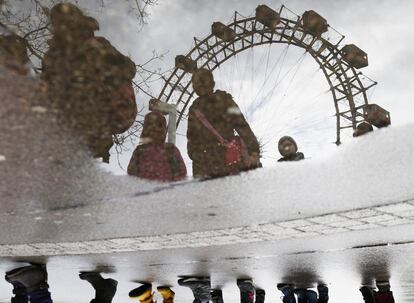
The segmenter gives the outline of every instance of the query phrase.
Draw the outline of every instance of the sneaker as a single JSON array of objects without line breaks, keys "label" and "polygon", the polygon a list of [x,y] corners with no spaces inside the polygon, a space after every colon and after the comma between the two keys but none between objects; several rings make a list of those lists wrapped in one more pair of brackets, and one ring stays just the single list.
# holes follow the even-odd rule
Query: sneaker
[{"label": "sneaker", "polygon": [[158,288],[157,286],[157,291],[161,294],[163,298],[163,302],[166,303],[172,303],[174,298],[175,294],[171,289],[170,287],[164,286],[159,286]]},{"label": "sneaker", "polygon": [[134,289],[129,292],[129,297],[138,299],[141,303],[144,303],[153,302],[152,287],[152,285],[150,284],[144,284]]}]

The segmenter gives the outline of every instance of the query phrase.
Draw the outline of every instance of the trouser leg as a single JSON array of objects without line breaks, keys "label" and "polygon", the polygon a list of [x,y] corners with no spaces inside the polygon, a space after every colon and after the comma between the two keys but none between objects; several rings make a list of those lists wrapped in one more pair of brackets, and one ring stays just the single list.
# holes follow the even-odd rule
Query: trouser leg
[{"label": "trouser leg", "polygon": [[51,297],[51,293],[47,290],[49,289],[40,289],[29,293],[29,295],[30,303],[53,303],[53,301]]}]

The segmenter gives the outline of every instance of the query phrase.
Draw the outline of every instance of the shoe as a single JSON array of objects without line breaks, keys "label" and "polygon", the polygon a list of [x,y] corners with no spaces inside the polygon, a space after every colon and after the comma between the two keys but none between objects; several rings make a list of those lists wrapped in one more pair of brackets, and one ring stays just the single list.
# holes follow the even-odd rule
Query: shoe
[{"label": "shoe", "polygon": [[130,291],[129,293],[129,297],[134,299],[138,299],[140,303],[154,303],[152,289],[152,285],[150,284],[143,284],[143,285]]},{"label": "shoe", "polygon": [[384,280],[382,281],[376,281],[376,285],[380,293],[381,292],[386,292],[390,291],[390,284],[388,280]]},{"label": "shoe", "polygon": [[12,270],[7,272],[5,278],[6,281],[13,285],[13,294],[17,296],[23,296],[27,295],[27,290],[25,286],[19,282],[15,282],[11,281],[8,277],[8,275],[12,275],[17,271],[21,269],[19,268]]},{"label": "shoe", "polygon": [[163,298],[163,302],[166,303],[172,303],[174,298],[175,293],[172,291],[170,287],[163,286],[159,286],[158,288],[157,286],[157,291],[161,294]]},{"label": "shoe", "polygon": [[373,292],[373,289],[371,287],[367,286],[363,286],[360,288],[360,292],[362,293],[363,298],[365,302],[366,303],[375,303]]},{"label": "shoe", "polygon": [[190,278],[183,278],[178,280],[178,284],[181,286],[189,287],[192,291],[195,299],[203,303],[205,303],[211,301],[211,283],[209,278],[188,277]]},{"label": "shoe", "polygon": [[95,301],[107,303],[111,303],[114,296],[116,292],[118,283],[115,279],[104,279],[99,272],[81,272],[79,275],[80,279],[88,281],[92,285],[96,292],[95,297]]},{"label": "shoe", "polygon": [[6,273],[5,280],[14,285],[22,285],[26,288],[28,293],[38,290],[43,289],[48,289],[49,287],[47,283],[47,273],[44,267],[37,265],[31,265],[15,269]]}]

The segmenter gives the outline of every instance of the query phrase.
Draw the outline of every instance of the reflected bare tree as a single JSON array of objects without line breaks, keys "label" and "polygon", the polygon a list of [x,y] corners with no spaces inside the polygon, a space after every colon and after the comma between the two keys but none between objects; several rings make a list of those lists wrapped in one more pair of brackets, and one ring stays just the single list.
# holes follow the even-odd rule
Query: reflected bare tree
[{"label": "reflected bare tree", "polygon": [[[8,0],[0,0],[0,26],[3,30],[12,31],[27,40],[30,61],[31,60],[35,73],[41,73],[41,61],[48,48],[47,42],[52,36],[48,17],[51,8],[62,0],[24,0],[20,1]],[[163,78],[167,72],[152,68],[154,62],[158,60],[162,60],[165,54],[160,54],[154,50],[152,56],[142,63],[136,64],[137,72],[133,84],[137,95],[140,92],[152,98],[151,83]],[[126,133],[114,136],[114,141],[116,145],[116,151],[118,156],[124,152],[129,150],[128,146],[134,146],[139,137],[142,127],[142,115],[143,107],[138,106],[138,116],[137,120],[134,124]],[[141,31],[147,22],[149,15],[148,11],[149,7],[158,4],[158,0],[124,0],[130,13],[136,17],[137,23],[137,31]],[[109,0],[98,0],[96,5],[98,10],[105,10]],[[79,1],[75,0],[66,1],[74,4],[79,5]]]}]

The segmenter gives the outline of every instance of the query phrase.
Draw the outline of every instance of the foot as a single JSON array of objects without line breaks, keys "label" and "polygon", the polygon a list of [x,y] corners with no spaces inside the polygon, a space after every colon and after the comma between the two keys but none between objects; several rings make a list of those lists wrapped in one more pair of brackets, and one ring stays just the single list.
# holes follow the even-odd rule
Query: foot
[{"label": "foot", "polygon": [[18,295],[16,296],[23,295],[27,295],[27,290],[25,286],[19,282],[12,282],[8,277],[8,275],[12,275],[13,274],[20,269],[20,268],[10,271],[6,272],[5,280],[13,285],[13,294]]},{"label": "foot", "polygon": [[152,287],[152,285],[150,284],[143,284],[143,285],[130,291],[129,293],[129,297],[139,299],[140,302],[142,303],[146,303],[153,302]]},{"label": "foot", "polygon": [[88,281],[92,286],[95,290],[96,294],[95,297],[95,301],[108,303],[112,302],[112,300],[116,292],[118,282],[113,279],[104,279],[99,272],[81,272],[79,275],[80,279]]},{"label": "foot", "polygon": [[48,285],[46,281],[47,279],[47,273],[44,267],[37,265],[29,265],[31,266],[20,267],[6,273],[5,279],[10,283],[18,285],[23,285],[27,290],[27,292],[31,292],[42,289],[48,289]]},{"label": "foot", "polygon": [[181,286],[189,287],[192,291],[195,299],[200,301],[204,303],[205,302],[211,301],[211,293],[210,295],[211,287],[211,283],[209,278],[189,277],[187,278],[183,278],[178,280],[178,284]]},{"label": "foot", "polygon": [[159,286],[158,288],[157,286],[157,291],[162,295],[164,302],[173,302],[174,297],[175,293],[172,291],[170,287],[164,286]]}]

